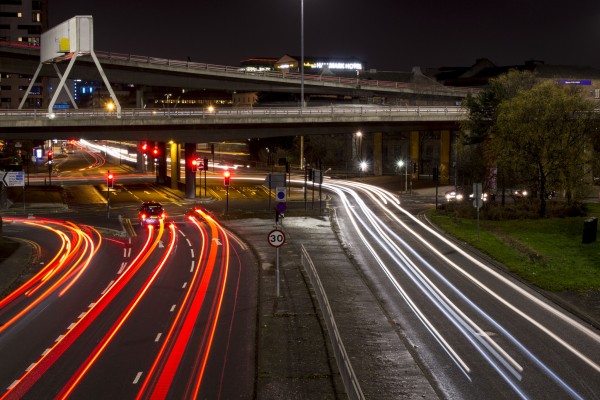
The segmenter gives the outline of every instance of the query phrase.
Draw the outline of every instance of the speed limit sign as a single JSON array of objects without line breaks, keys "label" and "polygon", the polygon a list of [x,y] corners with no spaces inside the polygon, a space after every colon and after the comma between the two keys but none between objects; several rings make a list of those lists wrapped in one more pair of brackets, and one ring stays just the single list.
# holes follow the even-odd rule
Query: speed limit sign
[{"label": "speed limit sign", "polygon": [[268,241],[270,245],[274,247],[278,247],[284,244],[285,242],[285,233],[281,231],[276,229],[271,231],[268,235]]}]

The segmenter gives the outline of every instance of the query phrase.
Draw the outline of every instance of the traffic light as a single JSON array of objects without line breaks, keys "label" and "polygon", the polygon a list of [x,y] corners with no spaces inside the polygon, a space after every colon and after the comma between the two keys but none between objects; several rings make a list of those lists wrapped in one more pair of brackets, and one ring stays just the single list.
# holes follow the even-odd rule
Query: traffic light
[{"label": "traffic light", "polygon": [[224,185],[229,187],[230,183],[231,174],[229,170],[225,170],[224,175]]},{"label": "traffic light", "polygon": [[47,158],[49,163],[51,163],[53,159],[53,151],[51,150],[47,152]]},{"label": "traffic light", "polygon": [[148,145],[145,141],[143,144],[142,142],[141,149],[144,154],[146,154],[148,150]]},{"label": "traffic light", "polygon": [[159,154],[159,150],[156,146],[153,150],[153,152],[152,152],[155,159],[158,158]]},{"label": "traffic light", "polygon": [[208,169],[208,158],[204,158],[203,161],[203,170],[207,171]]},{"label": "traffic light", "polygon": [[196,172],[198,167],[198,161],[200,161],[196,158],[194,158],[190,160],[190,162],[191,168],[193,172]]},{"label": "traffic light", "polygon": [[107,174],[107,187],[109,188],[113,188],[114,186],[114,175],[109,171]]}]

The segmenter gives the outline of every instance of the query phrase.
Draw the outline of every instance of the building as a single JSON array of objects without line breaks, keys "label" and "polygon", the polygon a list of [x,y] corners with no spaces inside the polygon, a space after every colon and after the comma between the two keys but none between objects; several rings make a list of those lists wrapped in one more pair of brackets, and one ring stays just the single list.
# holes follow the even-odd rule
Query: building
[{"label": "building", "polygon": [[[24,46],[39,46],[41,34],[48,26],[48,0],[24,0],[20,1],[0,1],[0,40]],[[0,73],[0,108],[7,109],[17,109],[30,83],[31,76]],[[48,83],[46,79],[40,79],[38,84],[33,86],[25,104],[23,108],[42,108],[48,101]]]},{"label": "building", "polygon": [[592,67],[580,66],[551,65],[539,60],[529,60],[520,65],[498,66],[488,59],[478,59],[471,67],[443,67],[427,69],[424,73],[446,86],[465,87],[484,87],[490,79],[497,77],[511,70],[528,71],[535,73],[540,78],[554,81],[559,84],[568,85],[577,85],[593,99],[600,100],[600,70]]}]

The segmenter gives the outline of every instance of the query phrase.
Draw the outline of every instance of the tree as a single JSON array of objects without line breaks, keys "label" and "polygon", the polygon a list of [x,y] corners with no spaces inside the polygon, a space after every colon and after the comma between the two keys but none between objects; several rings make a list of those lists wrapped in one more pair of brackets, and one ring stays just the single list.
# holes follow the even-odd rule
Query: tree
[{"label": "tree", "polygon": [[498,159],[494,151],[490,147],[490,139],[496,127],[500,103],[515,96],[519,91],[530,89],[538,83],[538,79],[532,72],[511,70],[509,72],[496,78],[491,79],[488,84],[477,97],[468,97],[465,103],[468,113],[468,118],[461,123],[462,132],[461,139],[458,144],[460,153],[464,155],[468,154],[477,157],[469,160],[462,158],[460,165],[468,165],[469,174],[473,176],[473,171],[477,170],[481,171],[476,175],[486,175],[481,181],[488,182],[489,175],[494,175],[494,180],[490,184],[499,186],[501,194],[501,204],[505,205],[505,188],[509,185],[516,184],[520,178],[517,173],[518,169],[514,163],[505,163]]},{"label": "tree", "polygon": [[540,216],[546,216],[546,193],[548,183],[559,184],[567,191],[569,200],[582,180],[586,165],[589,165],[589,151],[586,151],[593,126],[593,104],[582,97],[581,93],[574,88],[562,86],[550,81],[544,81],[527,90],[518,90],[516,95],[501,102],[498,108],[497,119],[491,141],[491,148],[500,163],[507,165],[518,165],[522,176],[529,174],[534,175],[538,182],[540,205]]},{"label": "tree", "polygon": [[477,97],[469,96],[466,100],[465,105],[468,110],[468,118],[461,123],[461,127],[463,132],[463,142],[470,144],[476,144],[484,142],[492,132],[496,124],[499,106],[502,102],[515,96],[521,90],[529,89],[535,86],[539,81],[532,72],[524,71],[510,70],[508,73],[490,80],[488,84]]}]

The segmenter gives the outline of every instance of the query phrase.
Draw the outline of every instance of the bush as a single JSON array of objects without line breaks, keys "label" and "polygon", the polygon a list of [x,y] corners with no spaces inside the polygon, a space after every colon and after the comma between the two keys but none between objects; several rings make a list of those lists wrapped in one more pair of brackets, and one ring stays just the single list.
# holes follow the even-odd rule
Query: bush
[{"label": "bush", "polygon": [[[520,201],[515,203],[502,205],[496,202],[486,203],[480,210],[479,218],[483,220],[490,220],[494,221],[522,219],[539,219],[540,202],[536,199],[530,199],[526,201]],[[584,203],[573,203],[569,204],[561,201],[548,201],[546,204],[546,217],[575,217],[587,215],[587,209]],[[470,201],[457,203],[446,203],[441,205],[438,209],[440,214],[456,218],[460,218],[473,219],[477,217],[477,210],[472,205]]]}]

